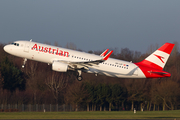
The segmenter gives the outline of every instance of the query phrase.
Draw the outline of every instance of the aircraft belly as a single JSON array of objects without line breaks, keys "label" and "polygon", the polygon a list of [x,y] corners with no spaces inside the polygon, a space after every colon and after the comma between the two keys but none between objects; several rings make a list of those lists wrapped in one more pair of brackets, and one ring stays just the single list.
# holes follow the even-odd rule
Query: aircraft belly
[{"label": "aircraft belly", "polygon": [[89,72],[93,73],[97,73],[103,75],[109,76],[112,77],[127,78],[145,78],[144,74],[143,73],[136,65],[133,64],[131,65],[127,68],[123,68],[113,67],[110,66],[110,67],[101,66],[95,67],[90,68],[89,71]]}]

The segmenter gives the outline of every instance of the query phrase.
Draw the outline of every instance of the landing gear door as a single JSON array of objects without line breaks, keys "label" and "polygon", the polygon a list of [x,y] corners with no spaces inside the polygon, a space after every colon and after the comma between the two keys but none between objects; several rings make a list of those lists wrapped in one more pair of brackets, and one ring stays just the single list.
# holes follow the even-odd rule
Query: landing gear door
[{"label": "landing gear door", "polygon": [[29,52],[30,46],[30,42],[25,42],[24,48],[24,52]]}]

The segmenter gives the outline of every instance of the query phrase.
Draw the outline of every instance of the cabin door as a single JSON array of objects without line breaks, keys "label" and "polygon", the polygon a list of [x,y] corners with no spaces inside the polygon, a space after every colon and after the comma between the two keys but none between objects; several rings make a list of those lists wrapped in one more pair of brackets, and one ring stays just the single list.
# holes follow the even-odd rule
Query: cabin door
[{"label": "cabin door", "polygon": [[26,42],[24,48],[24,52],[29,52],[30,46],[30,42]]}]

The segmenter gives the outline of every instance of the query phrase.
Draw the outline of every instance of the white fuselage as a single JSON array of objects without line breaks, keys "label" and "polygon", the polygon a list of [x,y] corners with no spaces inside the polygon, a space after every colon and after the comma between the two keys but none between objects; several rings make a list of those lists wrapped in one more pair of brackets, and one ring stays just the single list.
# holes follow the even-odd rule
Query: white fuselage
[{"label": "white fuselage", "polygon": [[[68,49],[40,43],[27,41],[15,41],[16,45],[12,44],[6,45],[4,48],[5,51],[11,54],[19,57],[46,63],[51,64],[56,60],[57,61],[65,61],[70,63],[75,62],[85,62],[97,60],[101,59],[103,57],[96,55],[87,53],[73,50]],[[88,69],[83,70],[84,72],[100,74],[113,77],[128,78],[146,78],[145,76],[139,67],[133,63],[116,59],[110,58],[109,59],[97,65],[89,66]]]}]

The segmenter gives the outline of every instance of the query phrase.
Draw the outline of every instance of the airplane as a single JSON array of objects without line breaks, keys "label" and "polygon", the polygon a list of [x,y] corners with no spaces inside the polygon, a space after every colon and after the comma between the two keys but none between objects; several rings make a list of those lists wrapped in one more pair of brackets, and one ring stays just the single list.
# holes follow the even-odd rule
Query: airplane
[{"label": "airplane", "polygon": [[72,70],[77,72],[78,73],[77,78],[77,80],[81,81],[82,79],[82,72],[91,73],[95,74],[96,76],[100,74],[100,75],[104,75],[112,77],[125,78],[158,78],[169,77],[172,75],[166,71],[162,71],[166,63],[175,44],[170,43],[166,43],[142,61],[140,62],[134,63],[117,59],[111,58],[110,57],[113,51],[107,52],[110,50],[108,49],[107,49],[100,55],[91,54],[60,47],[34,42],[32,40],[28,41],[23,40],[19,40],[7,45],[5,45],[3,49],[8,53],[12,55],[24,58],[24,61],[22,67],[24,67],[27,60],[28,59],[36,61],[43,62],[49,64],[47,65],[52,64],[52,70],[59,72],[67,72],[68,70]]}]

